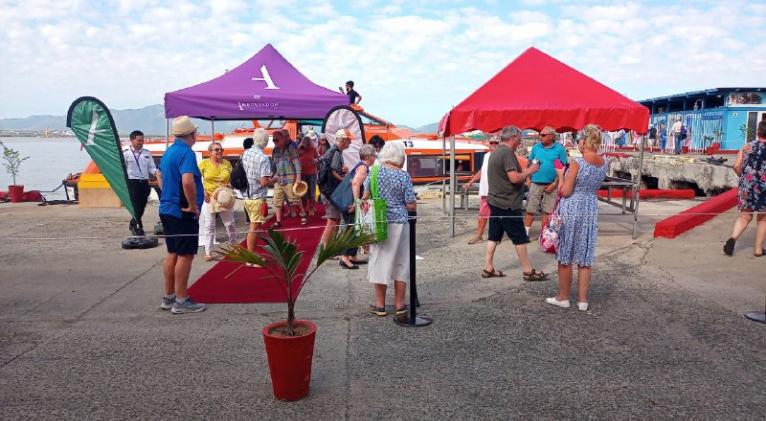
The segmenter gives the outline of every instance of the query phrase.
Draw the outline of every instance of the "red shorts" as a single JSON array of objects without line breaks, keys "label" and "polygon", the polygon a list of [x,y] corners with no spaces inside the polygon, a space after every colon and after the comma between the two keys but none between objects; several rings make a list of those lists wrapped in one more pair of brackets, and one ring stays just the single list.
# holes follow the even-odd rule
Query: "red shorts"
[{"label": "red shorts", "polygon": [[479,217],[482,219],[488,219],[490,216],[491,212],[487,201],[487,197],[485,196],[481,196],[480,199]]}]

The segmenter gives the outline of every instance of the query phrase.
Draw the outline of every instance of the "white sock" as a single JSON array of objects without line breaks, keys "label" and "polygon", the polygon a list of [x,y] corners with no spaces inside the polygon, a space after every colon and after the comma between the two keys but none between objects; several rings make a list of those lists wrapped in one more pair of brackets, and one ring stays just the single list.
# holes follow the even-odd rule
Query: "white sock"
[{"label": "white sock", "polygon": [[171,300],[175,299],[175,293],[167,295],[166,294],[163,298]]},{"label": "white sock", "polygon": [[175,302],[179,304],[183,304],[186,300],[186,297],[181,297],[183,298],[176,297],[175,300]]}]

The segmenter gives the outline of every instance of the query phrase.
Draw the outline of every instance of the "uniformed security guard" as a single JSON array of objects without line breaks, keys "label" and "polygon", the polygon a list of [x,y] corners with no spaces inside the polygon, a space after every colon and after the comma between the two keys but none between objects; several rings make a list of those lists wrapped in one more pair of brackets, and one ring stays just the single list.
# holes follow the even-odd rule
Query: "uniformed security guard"
[{"label": "uniformed security guard", "polygon": [[130,141],[131,145],[123,151],[123,158],[126,166],[129,182],[129,190],[131,198],[136,214],[136,218],[131,219],[129,228],[133,235],[140,236],[145,236],[141,219],[144,213],[150,192],[149,179],[150,175],[160,178],[160,173],[155,164],[149,151],[143,148],[144,138],[144,134],[140,131],[136,130],[130,133]]}]

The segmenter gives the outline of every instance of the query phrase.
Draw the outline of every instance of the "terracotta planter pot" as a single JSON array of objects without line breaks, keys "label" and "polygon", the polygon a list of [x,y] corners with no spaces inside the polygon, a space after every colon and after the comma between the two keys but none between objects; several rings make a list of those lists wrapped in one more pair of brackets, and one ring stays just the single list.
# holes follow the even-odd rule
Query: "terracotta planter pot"
[{"label": "terracotta planter pot", "polygon": [[295,320],[295,327],[302,326],[308,328],[309,332],[302,336],[291,337],[274,335],[268,332],[287,323],[285,320],[272,323],[263,328],[262,332],[270,370],[274,395],[276,399],[288,401],[298,400],[306,396],[309,391],[314,345],[316,333],[316,326],[313,322],[304,320]]},{"label": "terracotta planter pot", "polygon": [[16,203],[23,201],[24,189],[24,185],[9,185],[8,188],[8,194],[11,202]]}]

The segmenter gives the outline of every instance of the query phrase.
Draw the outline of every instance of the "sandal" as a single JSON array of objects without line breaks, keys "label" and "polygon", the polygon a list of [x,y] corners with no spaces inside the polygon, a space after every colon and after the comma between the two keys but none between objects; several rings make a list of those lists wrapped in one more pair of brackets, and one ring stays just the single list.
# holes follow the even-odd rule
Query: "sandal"
[{"label": "sandal", "polygon": [[754,253],[754,257],[761,257],[765,255],[766,255],[766,249],[762,249],[761,253],[759,254]]},{"label": "sandal", "polygon": [[395,310],[395,316],[399,316],[407,314],[409,311],[406,305],[403,307]]},{"label": "sandal", "polygon": [[339,262],[339,266],[343,269],[354,270],[358,270],[359,268],[359,266],[352,264],[351,266],[347,266],[341,259]]},{"label": "sandal", "polygon": [[498,271],[493,269],[492,271],[483,270],[481,276],[483,278],[503,277],[507,276],[501,271]]},{"label": "sandal", "polygon": [[523,277],[524,281],[534,282],[537,281],[544,281],[548,279],[548,275],[543,272],[538,272],[534,269],[531,269],[533,270],[529,273],[524,272]]},{"label": "sandal", "polygon": [[276,221],[272,224],[272,228],[278,228],[282,227],[282,223],[278,221]]},{"label": "sandal", "polygon": [[306,225],[308,222],[306,215],[302,215],[300,218],[300,225]]},{"label": "sandal", "polygon": [[387,313],[385,307],[377,307],[373,305],[369,305],[369,312],[379,317],[383,317],[387,316]]},{"label": "sandal", "polygon": [[483,242],[483,239],[479,238],[475,238],[467,242],[468,245],[471,245],[478,244]]},{"label": "sandal", "polygon": [[734,238],[729,238],[725,243],[724,247],[723,248],[724,253],[728,256],[732,256],[733,254],[736,241]]}]

